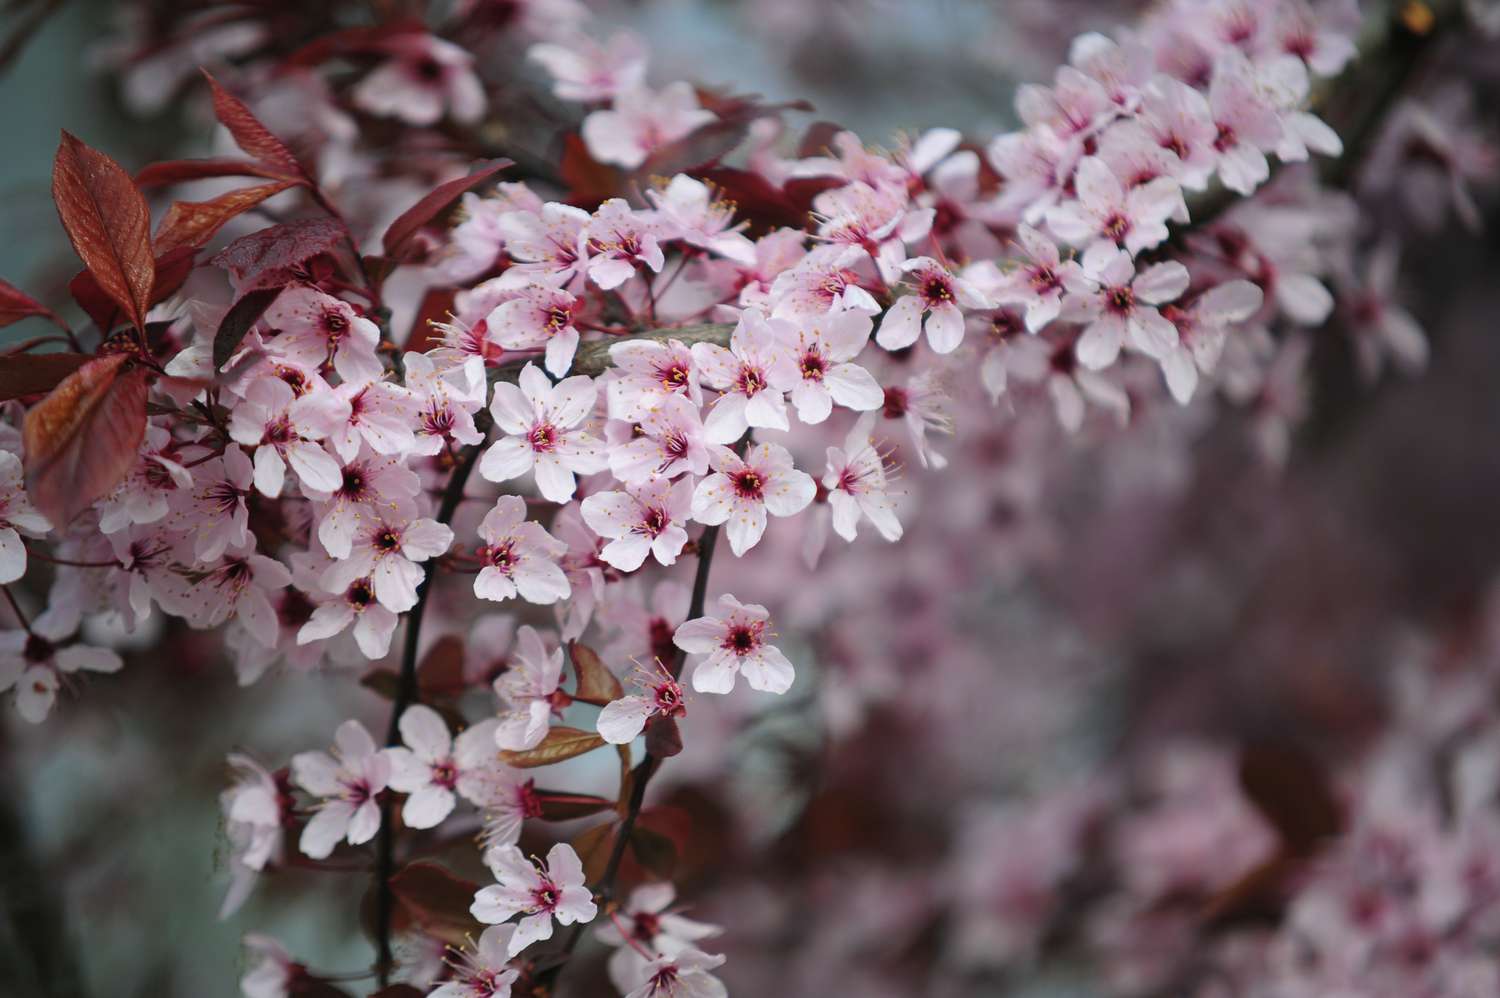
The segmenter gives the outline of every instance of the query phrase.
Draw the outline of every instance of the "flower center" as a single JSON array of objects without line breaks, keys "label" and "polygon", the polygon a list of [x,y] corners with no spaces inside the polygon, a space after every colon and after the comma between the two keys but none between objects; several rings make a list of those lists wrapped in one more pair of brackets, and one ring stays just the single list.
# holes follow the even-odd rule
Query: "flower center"
[{"label": "flower center", "polygon": [[745,469],[736,473],[731,480],[737,495],[746,499],[759,500],[763,498],[764,481],[761,475],[753,469]]},{"label": "flower center", "polygon": [[530,432],[528,439],[533,450],[539,452],[549,452],[556,448],[558,434],[555,426],[549,423],[538,423]]},{"label": "flower center", "polygon": [[755,650],[760,645],[760,627],[747,624],[738,624],[731,627],[723,642],[723,647],[737,656],[744,656]]},{"label": "flower center", "polygon": [[511,574],[515,567],[516,559],[513,539],[507,539],[497,544],[481,547],[479,553],[482,560],[489,566],[497,569],[507,576]]},{"label": "flower center", "polygon": [[763,374],[759,369],[746,365],[742,365],[736,383],[736,390],[747,396],[752,396],[766,388],[767,383]]}]

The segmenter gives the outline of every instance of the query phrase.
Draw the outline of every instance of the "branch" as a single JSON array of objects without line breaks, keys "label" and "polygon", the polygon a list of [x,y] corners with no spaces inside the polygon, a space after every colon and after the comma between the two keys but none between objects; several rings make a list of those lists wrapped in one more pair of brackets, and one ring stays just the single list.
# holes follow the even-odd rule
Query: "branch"
[{"label": "branch", "polygon": [[[394,871],[394,838],[392,797],[388,792],[381,801],[382,818],[377,846],[376,879],[376,919],[377,973],[380,987],[387,985],[392,962],[390,935],[393,899],[390,884]],[[416,604],[408,616],[401,670],[388,724],[385,742],[386,746],[399,745],[399,719],[407,707],[417,699],[416,670],[421,628],[426,606],[432,590],[437,563],[437,558],[427,560],[424,569],[424,581]],[[449,524],[462,498],[466,484],[484,447],[482,442],[465,448],[444,492],[436,517],[439,523]]]}]

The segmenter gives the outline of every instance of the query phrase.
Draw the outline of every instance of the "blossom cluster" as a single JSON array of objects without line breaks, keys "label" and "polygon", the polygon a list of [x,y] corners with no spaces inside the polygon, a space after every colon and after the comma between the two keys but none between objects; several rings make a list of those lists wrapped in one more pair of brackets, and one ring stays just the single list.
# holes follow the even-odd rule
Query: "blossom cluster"
[{"label": "blossom cluster", "polygon": [[[50,392],[18,392],[0,436],[0,585],[50,572],[46,609],[0,636],[0,683],[25,721],[42,723],[78,673],[121,669],[118,653],[75,637],[86,617],[106,616],[128,632],[167,624],[219,630],[242,685],[278,669],[353,668],[394,700],[390,745],[353,718],[337,726],[333,752],[302,751],[275,772],[240,754],[224,802],[235,879],[223,913],[236,911],[261,874],[383,841],[444,826],[478,833],[493,885],[475,887],[467,916],[489,928],[462,947],[419,919],[411,933],[454,945],[410,981],[445,998],[498,998],[546,983],[554,927],[596,922],[614,985],[629,998],[725,994],[703,942],[722,930],[679,914],[671,882],[647,876],[621,901],[613,883],[654,767],[684,749],[677,722],[718,708],[689,696],[799,689],[766,607],[708,585],[719,532],[734,559],[790,546],[811,569],[834,536],[896,541],[926,513],[899,481],[898,451],[925,476],[951,465],[957,413],[1017,426],[1016,436],[1084,431],[1094,410],[1120,426],[1221,393],[1255,409],[1272,453],[1284,454],[1306,331],[1351,300],[1365,367],[1425,358],[1421,327],[1394,301],[1395,245],[1363,251],[1344,199],[1292,165],[1343,151],[1312,96],[1353,59],[1360,18],[1352,4],[1186,0],[1158,6],[1131,32],[1080,35],[1051,82],[1020,89],[1017,130],[980,145],[941,127],[877,152],[851,131],[829,131],[819,148],[786,153],[782,110],[676,83],[651,86],[646,48],[634,36],[589,37],[581,8],[553,0],[526,4],[514,30],[573,117],[559,174],[498,163],[467,178],[451,156],[397,192],[412,211],[394,219],[363,188],[381,189],[356,122],[373,118],[411,138],[477,129],[504,90],[460,39],[480,18],[463,3],[448,36],[403,21],[309,45],[264,81],[243,73],[249,106],[213,85],[215,110],[248,166],[158,164],[162,184],[252,175],[274,188],[220,188],[211,202],[174,202],[154,236],[155,288],[175,253],[224,244],[176,288],[100,325],[102,346]],[[615,745],[627,764],[618,801],[540,788],[529,771]],[[101,406],[118,416],[131,378],[142,426],[113,474],[83,428]],[[523,832],[615,810],[620,844],[589,854],[587,832],[530,857]],[[285,994],[305,968],[264,938],[246,993]],[[1063,877],[1062,837],[1001,875]],[[734,567],[781,616],[799,615],[780,578]],[[420,626],[428,611],[469,636],[456,664]],[[298,216],[256,229],[243,210],[264,201]],[[704,151],[726,130],[745,146],[740,167]],[[310,167],[286,143],[315,133],[320,147]],[[398,674],[382,667],[406,627]],[[84,470],[61,490],[58,467]]]}]

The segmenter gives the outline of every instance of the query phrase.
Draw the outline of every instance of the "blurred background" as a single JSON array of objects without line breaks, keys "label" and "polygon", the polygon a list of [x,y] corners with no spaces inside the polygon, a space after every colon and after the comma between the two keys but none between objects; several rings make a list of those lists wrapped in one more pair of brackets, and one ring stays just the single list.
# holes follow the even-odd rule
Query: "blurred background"
[{"label": "blurred background", "polygon": [[[1500,336],[1500,247],[1493,190],[1481,188],[1482,234],[1443,220],[1406,227],[1399,297],[1430,337],[1431,361],[1420,375],[1359,379],[1341,314],[1313,335],[1306,410],[1281,467],[1260,454],[1257,408],[1143,406],[1126,432],[1091,426],[1076,439],[1048,424],[964,401],[944,476],[908,464],[903,480],[917,514],[898,548],[869,540],[830,555],[777,612],[800,682],[786,702],[741,701],[689,715],[686,754],[661,773],[661,803],[693,821],[676,880],[695,917],[726,924],[724,977],[732,994],[993,995],[1187,994],[1176,975],[1195,938],[1188,913],[1269,854],[1274,836],[1233,775],[1247,744],[1293,744],[1346,794],[1374,744],[1438,702],[1433,676],[1494,667],[1500,608],[1491,588],[1500,564]],[[242,690],[212,636],[150,632],[125,637],[128,667],[67,704],[42,732],[0,717],[0,980],[12,995],[200,996],[234,993],[244,931],[269,931],[312,966],[337,971],[365,967],[371,950],[351,922],[366,880],[288,871],[267,879],[233,919],[216,919],[226,882],[218,800],[230,750],[277,762],[324,741],[345,716],[382,724],[386,704],[353,680],[289,671]],[[605,7],[600,16],[650,39],[655,80],[689,79],[786,100],[803,97],[874,144],[943,123],[982,140],[1015,124],[1011,103],[1017,83],[1049,78],[1076,32],[1126,23],[1143,3],[772,0],[750,3],[662,0]],[[50,304],[64,302],[73,266],[47,191],[60,126],[131,166],[210,147],[201,92],[149,109],[103,72],[130,25],[113,3],[68,0],[49,16],[0,79],[7,156],[0,158],[0,274]],[[766,557],[715,564],[715,590],[785,593],[802,535],[772,527]],[[1477,43],[1455,55],[1482,108],[1473,133],[1495,138],[1495,48]],[[614,762],[581,760],[554,781],[611,792]],[[1177,877],[1188,860],[1158,856],[1176,845],[1206,868],[1169,888],[1150,881],[1157,866]],[[608,993],[599,969],[575,994]]]}]

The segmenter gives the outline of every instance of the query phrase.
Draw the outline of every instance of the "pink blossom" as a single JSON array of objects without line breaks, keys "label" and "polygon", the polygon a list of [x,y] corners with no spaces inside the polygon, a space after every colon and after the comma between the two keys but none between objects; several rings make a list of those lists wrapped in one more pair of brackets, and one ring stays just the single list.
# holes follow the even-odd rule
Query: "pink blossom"
[{"label": "pink blossom", "polygon": [[646,883],[632,890],[610,923],[602,925],[594,932],[599,941],[615,948],[609,959],[610,981],[623,993],[634,987],[649,961],[636,947],[644,948],[648,952],[675,955],[690,949],[698,941],[720,935],[724,930],[719,926],[694,920],[681,915],[673,904],[677,894],[671,882]]},{"label": "pink blossom", "polygon": [[727,447],[715,446],[710,450],[710,463],[715,472],[699,483],[693,496],[692,511],[694,519],[709,525],[727,524],[727,533],[732,551],[737,557],[756,545],[764,533],[768,514],[784,517],[795,515],[812,501],[817,488],[809,475],[794,468],[792,455],[779,444],[762,443],[750,447],[743,458]]},{"label": "pink blossom", "polygon": [[658,717],[680,718],[686,716],[685,698],[681,686],[658,658],[654,670],[639,668],[632,681],[640,693],[633,695],[626,695],[612,701],[601,710],[596,723],[599,734],[611,744],[629,744],[639,736],[651,719]]},{"label": "pink blossom", "polygon": [[388,654],[392,635],[399,621],[397,614],[376,600],[374,579],[366,576],[353,579],[342,589],[319,601],[308,619],[298,631],[296,640],[299,646],[330,639],[353,626],[353,636],[361,652],[368,658],[378,660]]},{"label": "pink blossom", "polygon": [[440,371],[428,354],[407,353],[404,358],[405,386],[412,394],[417,406],[416,428],[410,452],[415,455],[434,455],[453,444],[472,445],[482,443],[483,435],[475,426],[473,413],[483,407],[486,385],[482,358],[470,357],[461,364]]},{"label": "pink blossom", "polygon": [[1137,274],[1128,255],[1122,249],[1100,255],[1086,266],[1086,275],[1076,282],[1066,303],[1065,318],[1089,323],[1076,346],[1077,359],[1084,366],[1095,371],[1113,364],[1125,342],[1154,359],[1162,359],[1179,344],[1175,327],[1154,307],[1175,300],[1187,288],[1190,278],[1184,266],[1174,261],[1156,264]]},{"label": "pink blossom", "polygon": [[575,474],[591,474],[605,469],[608,460],[599,440],[579,426],[590,416],[598,392],[595,383],[586,376],[569,377],[553,386],[542,372],[529,363],[520,371],[519,386],[498,381],[490,408],[498,428],[506,435],[490,446],[479,462],[479,473],[489,481],[506,481],[533,470],[539,492],[550,501],[563,504],[573,497],[576,487]]},{"label": "pink blossom", "polygon": [[63,676],[83,671],[110,673],[119,671],[124,663],[113,650],[78,643],[64,644],[78,628],[79,618],[77,611],[54,605],[31,621],[29,630],[0,631],[0,693],[14,689],[14,702],[18,715],[28,723],[39,724],[50,714]]},{"label": "pink blossom", "polygon": [[611,344],[610,355],[614,367],[606,387],[610,416],[614,419],[631,421],[641,419],[672,395],[684,395],[695,406],[702,405],[702,392],[691,350],[680,340],[673,339],[664,342],[656,340],[636,340]]},{"label": "pink blossom", "polygon": [[996,283],[991,296],[1000,303],[1025,306],[1026,329],[1034,334],[1057,318],[1061,310],[1062,297],[1069,281],[1076,281],[1082,269],[1075,260],[1063,261],[1056,244],[1032,227],[1023,224],[1017,227],[1016,234],[1027,260]]},{"label": "pink blossom", "polygon": [[398,724],[404,745],[385,749],[390,765],[389,788],[409,795],[402,811],[403,820],[411,828],[432,828],[444,821],[455,807],[457,793],[471,799],[482,780],[486,762],[494,757],[495,722],[490,721],[468,728],[453,740],[441,715],[427,705],[415,704],[404,711]]},{"label": "pink blossom", "polygon": [[1264,299],[1260,288],[1247,281],[1239,280],[1218,285],[1205,292],[1184,309],[1166,305],[1161,312],[1177,328],[1179,344],[1162,359],[1162,367],[1170,392],[1179,403],[1185,404],[1193,397],[1200,374],[1211,374],[1217,365],[1230,325],[1244,321],[1260,310]]},{"label": "pink blossom", "polygon": [[818,248],[809,253],[795,266],[776,275],[768,295],[774,304],[771,313],[774,318],[795,319],[816,318],[828,313],[851,309],[871,314],[879,312],[880,307],[868,290],[860,284],[860,277],[855,268],[866,255],[857,247],[828,246]]},{"label": "pink blossom", "polygon": [[363,725],[354,720],[346,720],[336,730],[333,755],[320,751],[301,752],[293,756],[291,764],[293,781],[304,790],[322,800],[316,813],[303,830],[299,843],[302,853],[314,859],[327,858],[341,839],[355,846],[371,840],[379,829],[382,817],[376,797],[386,788],[390,772],[390,763]]},{"label": "pink blossom", "polygon": [[1217,166],[1219,134],[1207,99],[1199,90],[1171,77],[1157,76],[1144,95],[1137,122],[1157,144],[1174,155],[1178,164],[1177,178],[1184,188],[1203,190]]},{"label": "pink blossom", "polygon": [[688,538],[683,526],[691,513],[693,484],[687,477],[674,483],[664,478],[657,478],[622,490],[596,493],[583,500],[581,507],[584,519],[592,531],[612,541],[599,553],[602,559],[620,571],[629,572],[638,569],[649,553],[662,565],[673,565]]},{"label": "pink blossom", "polygon": [[553,92],[559,99],[586,103],[614,99],[621,91],[642,86],[646,77],[647,55],[643,42],[636,35],[621,31],[614,34],[602,44],[582,34],[562,42],[545,42],[534,45],[527,52],[528,58],[541,64],[553,76]]},{"label": "pink blossom", "polygon": [[21,459],[9,451],[0,449],[0,584],[14,582],[25,574],[28,554],[20,536],[43,537],[51,530],[51,523],[33,508],[24,489],[24,476]]},{"label": "pink blossom", "polygon": [[283,826],[287,823],[289,798],[276,779],[253,759],[240,753],[230,753],[228,763],[235,775],[235,782],[220,795],[220,807],[224,817],[226,833],[231,845],[232,884],[221,905],[219,916],[221,920],[236,912],[247,898],[259,874],[268,867],[281,861],[284,845]]},{"label": "pink blossom", "polygon": [[550,604],[570,596],[571,586],[556,561],[567,551],[567,545],[550,534],[538,524],[526,520],[526,502],[520,496],[501,496],[482,521],[478,533],[485,543],[479,550],[482,568],[474,583],[474,592],[479,598],[501,601],[518,595],[527,602]]},{"label": "pink blossom", "polygon": [[321,584],[330,592],[342,592],[360,578],[372,579],[376,598],[383,606],[398,613],[411,609],[417,603],[417,588],[425,578],[421,563],[446,553],[453,540],[453,531],[446,524],[386,507],[359,522],[349,557],[333,563],[324,574]]},{"label": "pink blossom", "polygon": [[692,676],[693,689],[703,693],[728,693],[734,688],[736,677],[742,673],[752,689],[778,694],[784,693],[791,687],[795,674],[791,664],[776,646],[768,643],[769,611],[762,605],[740,603],[733,595],[723,594],[719,600],[721,616],[706,616],[687,621],[678,628],[673,639],[677,647],[689,653],[708,656],[698,661]]},{"label": "pink blossom", "polygon": [[951,392],[942,371],[928,370],[913,376],[905,386],[886,385],[883,412],[884,419],[901,419],[906,425],[919,461],[923,467],[945,468],[948,460],[933,449],[927,438],[929,430],[950,435],[953,431],[953,422],[950,412]]},{"label": "pink blossom", "polygon": [[545,738],[552,713],[559,713],[570,700],[561,690],[564,653],[560,647],[548,652],[539,633],[529,625],[517,630],[517,650],[509,668],[494,681],[493,688],[501,704],[500,722],[493,732],[494,743],[503,750],[521,751],[533,748]]},{"label": "pink blossom", "polygon": [[558,842],[548,853],[545,864],[529,862],[516,846],[504,846],[490,851],[484,859],[499,883],[480,889],[469,910],[477,920],[490,924],[504,922],[518,914],[523,915],[505,950],[512,957],[534,942],[552,938],[552,919],[563,925],[591,922],[597,913],[597,908],[587,887],[581,862],[571,846]]},{"label": "pink blossom", "polygon": [[1283,138],[1283,126],[1279,114],[1256,78],[1254,68],[1242,55],[1231,52],[1221,56],[1216,64],[1208,96],[1211,114],[1217,131],[1214,147],[1219,156],[1217,168],[1221,182],[1231,190],[1248,196],[1269,176],[1269,165],[1265,153],[1276,148]]},{"label": "pink blossom", "polygon": [[869,441],[873,417],[860,418],[841,448],[829,447],[827,451],[827,470],[822,481],[832,512],[832,525],[835,532],[847,541],[855,540],[859,518],[865,517],[887,541],[897,541],[902,535],[902,527],[890,495],[890,487],[884,459]]},{"label": "pink blossom", "polygon": [[588,278],[599,287],[608,290],[617,288],[634,275],[637,269],[643,267],[659,274],[665,261],[658,239],[658,223],[647,213],[636,213],[623,198],[611,198],[601,204],[586,228],[585,243],[589,256],[587,267]]},{"label": "pink blossom", "polygon": [[591,219],[588,213],[574,206],[548,201],[539,211],[519,210],[501,216],[496,225],[505,238],[506,252],[517,262],[500,279],[501,286],[514,288],[537,282],[564,288],[581,269],[588,258],[584,247],[585,229]]},{"label": "pink blossom", "polygon": [[200,567],[191,577],[165,572],[158,578],[157,595],[164,609],[198,628],[214,628],[234,616],[261,645],[274,646],[279,638],[279,624],[268,593],[286,587],[290,582],[290,572],[279,562],[263,555],[229,552],[220,561]]},{"label": "pink blossom", "polygon": [[376,351],[380,336],[379,327],[371,320],[360,314],[348,303],[309,286],[297,285],[283,290],[262,316],[261,323],[275,333],[267,346],[271,352],[301,366],[318,369],[330,364],[343,380],[362,382],[377,378],[384,372]]},{"label": "pink blossom", "polygon": [[147,524],[157,522],[167,515],[170,501],[175,494],[192,486],[193,475],[180,463],[181,457],[168,429],[149,423],[134,469],[111,494],[98,501],[96,507],[100,514],[99,527],[102,533],[113,534],[132,524]]},{"label": "pink blossom", "polygon": [[233,409],[230,420],[230,436],[238,443],[254,449],[254,485],[264,495],[273,499],[281,495],[287,464],[297,475],[299,480],[314,489],[330,492],[340,485],[339,463],[317,443],[332,433],[348,419],[348,403],[328,391],[311,391],[297,398],[291,387],[279,378],[261,377],[249,386],[242,402]]},{"label": "pink blossom", "polygon": [[448,947],[449,962],[454,978],[445,982],[431,992],[428,998],[510,998],[512,987],[520,972],[508,966],[510,958],[509,945],[516,929],[510,925],[492,925],[481,933],[477,941],[460,948]]},{"label": "pink blossom", "polygon": [[613,420],[605,426],[611,474],[626,484],[638,484],[657,476],[673,478],[683,474],[702,475],[707,473],[709,462],[705,430],[698,408],[690,399],[679,394],[669,394],[642,415],[636,424]]},{"label": "pink blossom", "polygon": [[835,403],[856,411],[867,411],[879,408],[883,402],[883,392],[878,383],[866,369],[852,362],[868,344],[872,323],[869,316],[860,311],[843,311],[818,318],[805,320],[795,327],[793,358],[801,377],[789,394],[800,421],[806,424],[817,424],[827,419]]},{"label": "pink blossom", "polygon": [[343,465],[340,486],[331,492],[311,489],[305,490],[314,503],[317,538],[329,555],[341,559],[350,557],[355,533],[362,523],[396,512],[409,516],[415,513],[414,499],[421,489],[421,478],[397,459],[367,453]]},{"label": "pink blossom", "polygon": [[724,956],[707,954],[689,947],[670,955],[662,955],[644,965],[638,972],[637,985],[626,993],[625,998],[727,998],[727,988],[709,972],[726,962]]},{"label": "pink blossom", "polygon": [[247,498],[252,487],[253,469],[251,461],[237,445],[227,446],[222,456],[195,467],[191,488],[174,491],[172,495],[174,525],[191,533],[194,557],[200,561],[210,562],[219,558],[228,547],[243,548],[249,541]]},{"label": "pink blossom", "polygon": [[468,51],[450,42],[428,35],[404,35],[391,42],[392,56],[362,79],[352,90],[352,99],[358,107],[373,114],[395,117],[412,125],[429,126],[437,124],[447,112],[458,123],[473,124],[484,115],[486,101],[482,86],[473,69],[473,58]]},{"label": "pink blossom", "polygon": [[693,88],[685,82],[676,82],[654,92],[643,84],[622,89],[615,97],[612,109],[595,111],[584,118],[582,135],[591,155],[600,162],[617,164],[628,169],[639,167],[655,152],[718,118],[710,111],[701,108]]},{"label": "pink blossom", "polygon": [[950,272],[946,267],[929,257],[916,257],[900,265],[908,285],[915,292],[898,298],[882,319],[875,341],[886,350],[898,350],[912,345],[925,330],[929,345],[936,354],[952,353],[962,342],[965,324],[960,306],[971,309],[993,307],[991,303],[976,286]]},{"label": "pink blossom", "polygon": [[1078,200],[1053,207],[1046,214],[1047,225],[1061,238],[1092,253],[1105,251],[1112,246],[1122,247],[1133,256],[1164,241],[1168,234],[1165,222],[1176,214],[1187,214],[1177,181],[1169,177],[1159,177],[1128,191],[1101,157],[1090,156],[1080,160],[1075,177]]},{"label": "pink blossom", "polygon": [[563,377],[571,367],[581,335],[575,325],[576,316],[583,306],[582,300],[560,288],[542,284],[529,284],[519,289],[514,297],[496,306],[485,320],[491,338],[508,350],[530,350],[545,347],[545,368],[555,377]]},{"label": "pink blossom", "polygon": [[380,379],[363,381],[347,380],[332,391],[346,405],[339,408],[349,415],[329,433],[328,440],[341,460],[347,463],[353,460],[363,445],[380,454],[398,454],[408,452],[415,443],[414,429],[417,401],[408,388]]},{"label": "pink blossom", "polygon": [[707,183],[679,173],[671,179],[664,188],[647,190],[647,195],[672,237],[748,266],[756,263],[756,247],[740,230],[747,224],[731,225],[735,210],[733,205],[724,202]]},{"label": "pink blossom", "polygon": [[694,343],[692,353],[703,381],[720,392],[704,424],[705,437],[710,443],[725,444],[737,441],[751,427],[788,430],[785,393],[799,383],[799,375],[787,341],[790,326],[780,320],[768,320],[759,310],[747,309],[741,315],[732,333],[729,349],[710,343]]}]

